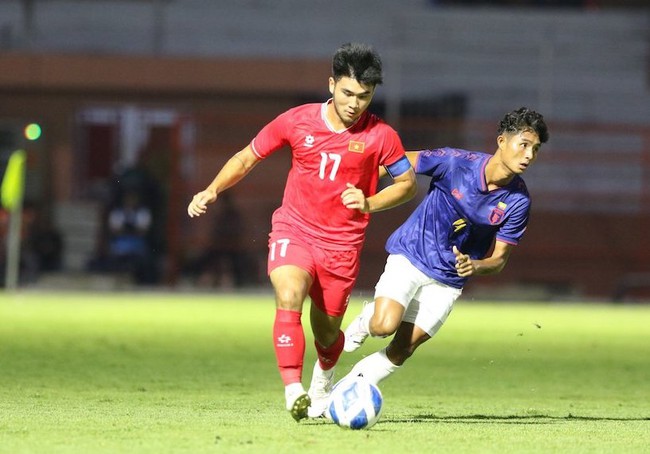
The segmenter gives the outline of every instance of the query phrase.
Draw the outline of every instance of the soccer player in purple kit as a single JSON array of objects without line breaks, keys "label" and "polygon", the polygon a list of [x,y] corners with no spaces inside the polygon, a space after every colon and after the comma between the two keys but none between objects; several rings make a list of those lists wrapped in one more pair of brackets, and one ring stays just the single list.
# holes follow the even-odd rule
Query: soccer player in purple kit
[{"label": "soccer player in purple kit", "polygon": [[386,249],[389,254],[384,271],[376,285],[374,302],[367,304],[345,330],[345,351],[351,352],[359,348],[368,336],[383,337],[394,335],[387,347],[366,357],[355,364],[348,376],[361,376],[376,384],[398,370],[417,348],[437,333],[449,315],[466,282],[471,276],[497,274],[504,268],[513,249],[524,233],[529,219],[530,197],[521,175],[536,160],[541,144],[547,142],[549,135],[542,114],[523,107],[505,115],[498,125],[497,151],[492,155],[452,148],[444,148],[406,153],[417,174],[431,176],[428,193],[411,215],[387,240]]},{"label": "soccer player in purple kit", "polygon": [[[367,111],[377,86],[382,83],[382,65],[379,55],[366,44],[348,43],[338,49],[333,58],[329,88],[332,98],[323,103],[304,104],[284,112],[262,128],[250,144],[230,158],[207,188],[194,196],[188,207],[190,217],[202,215],[221,192],[235,185],[261,161],[286,146],[291,148],[292,165],[287,178],[282,205],[274,212],[269,240],[268,273],[275,292],[276,312],[273,328],[274,347],[279,371],[285,387],[286,407],[296,421],[311,416],[320,416],[324,411],[333,382],[335,366],[343,350],[344,340],[341,324],[359,269],[359,257],[371,213],[390,208],[410,200],[417,191],[414,173],[397,133],[381,119]],[[305,337],[301,322],[303,302],[308,295],[311,299],[310,321],[317,355],[309,391],[305,392],[301,382],[305,349]],[[393,177],[393,183],[377,191],[380,166]]]}]

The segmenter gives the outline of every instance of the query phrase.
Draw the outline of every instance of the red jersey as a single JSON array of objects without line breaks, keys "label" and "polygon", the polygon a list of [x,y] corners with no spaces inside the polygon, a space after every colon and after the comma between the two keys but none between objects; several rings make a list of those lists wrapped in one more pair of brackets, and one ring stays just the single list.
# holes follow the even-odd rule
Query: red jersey
[{"label": "red jersey", "polygon": [[390,166],[406,154],[398,134],[377,116],[366,111],[355,124],[344,130],[335,131],[326,118],[326,108],[328,102],[308,104],[290,109],[277,117],[264,127],[251,142],[252,149],[261,160],[288,144],[292,152],[292,165],[287,178],[282,204],[273,214],[273,223],[284,222],[297,229],[320,246],[335,249],[347,249],[361,246],[365,238],[365,232],[370,216],[344,206],[340,196],[350,183],[362,190],[367,198],[377,192],[379,165]]}]

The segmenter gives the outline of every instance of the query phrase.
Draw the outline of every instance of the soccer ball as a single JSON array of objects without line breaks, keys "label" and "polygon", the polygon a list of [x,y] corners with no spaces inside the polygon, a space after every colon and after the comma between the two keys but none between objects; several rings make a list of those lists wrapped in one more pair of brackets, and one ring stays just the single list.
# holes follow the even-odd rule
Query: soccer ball
[{"label": "soccer ball", "polygon": [[383,398],[379,388],[362,377],[345,378],[336,384],[331,393],[330,401],[327,408],[327,416],[340,427],[356,430],[371,428],[379,419],[381,414]]}]

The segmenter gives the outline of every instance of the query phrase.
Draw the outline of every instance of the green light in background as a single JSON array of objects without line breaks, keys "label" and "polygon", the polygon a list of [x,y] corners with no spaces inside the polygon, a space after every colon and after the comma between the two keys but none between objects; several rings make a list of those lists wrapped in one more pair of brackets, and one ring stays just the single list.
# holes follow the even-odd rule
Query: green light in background
[{"label": "green light in background", "polygon": [[42,131],[42,130],[39,124],[35,123],[31,123],[24,127],[24,134],[25,138],[31,141],[34,141],[39,139],[41,135]]}]

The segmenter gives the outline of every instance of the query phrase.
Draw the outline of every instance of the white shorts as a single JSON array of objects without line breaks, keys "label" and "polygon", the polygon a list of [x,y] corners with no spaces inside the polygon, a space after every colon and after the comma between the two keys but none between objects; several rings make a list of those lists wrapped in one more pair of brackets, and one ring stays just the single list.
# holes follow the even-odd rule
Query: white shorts
[{"label": "white shorts", "polygon": [[443,324],[453,308],[453,304],[461,294],[462,290],[445,285],[427,276],[418,269],[405,257],[401,255],[391,254],[387,259],[384,271],[375,287],[375,297],[385,297],[396,301],[405,307],[405,311],[402,321],[410,322],[417,326],[431,336],[435,334]]}]

